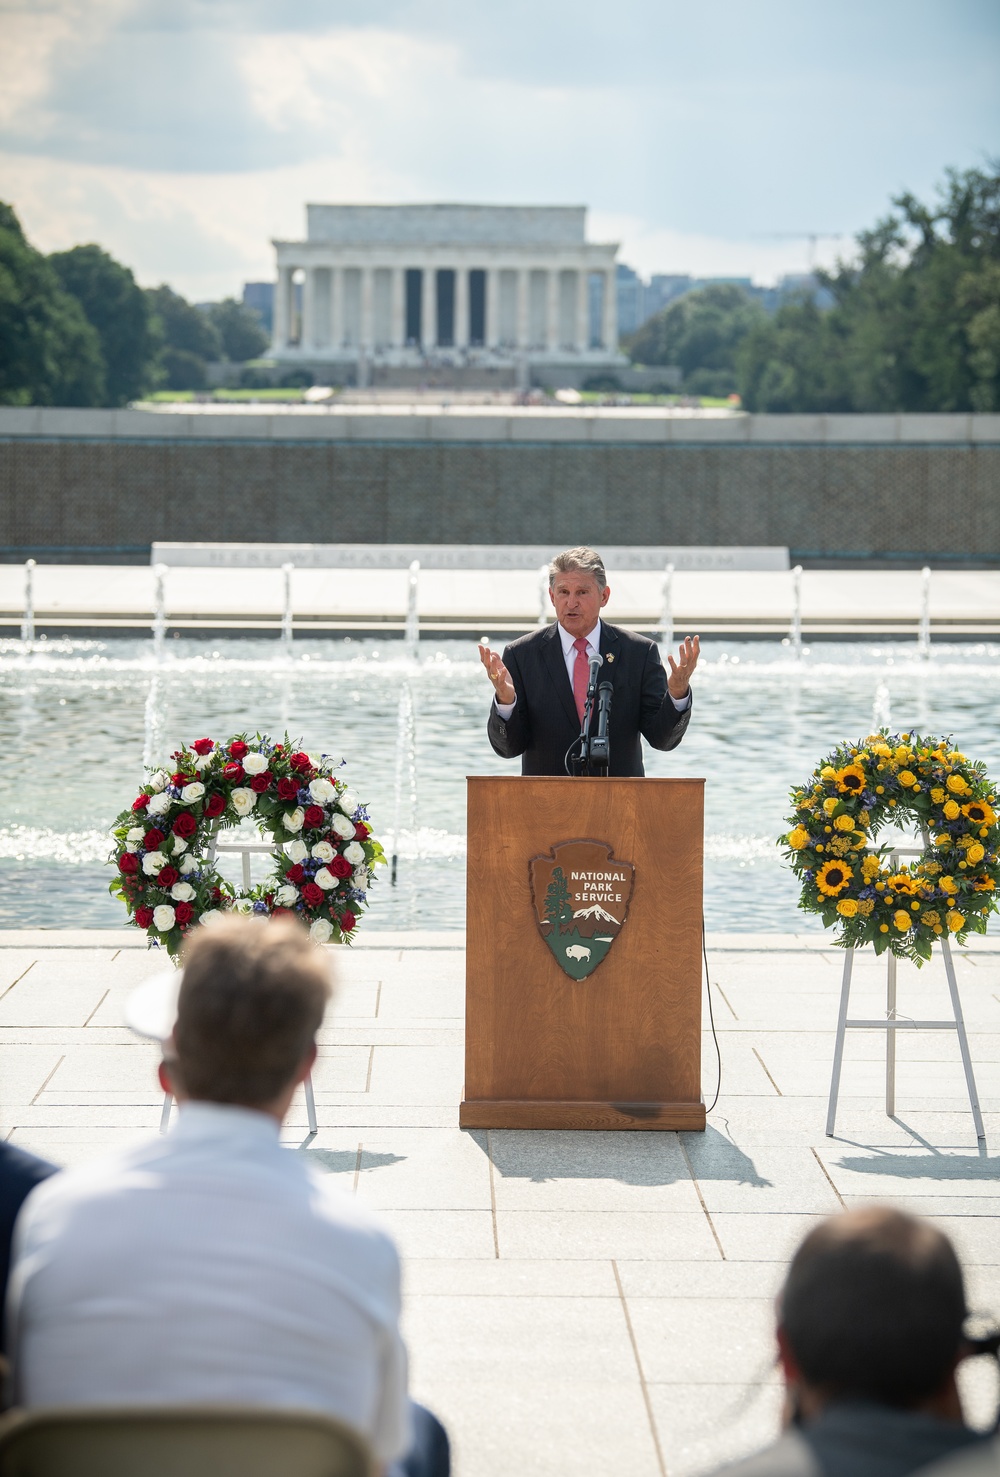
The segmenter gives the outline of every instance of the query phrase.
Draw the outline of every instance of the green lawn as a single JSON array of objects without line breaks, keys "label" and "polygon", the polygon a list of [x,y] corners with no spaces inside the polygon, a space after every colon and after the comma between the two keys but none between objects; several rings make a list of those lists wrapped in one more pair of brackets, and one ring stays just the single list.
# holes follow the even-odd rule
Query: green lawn
[{"label": "green lawn", "polygon": [[[248,402],[257,401],[288,402],[298,402],[302,400],[302,392],[301,388],[270,387],[265,389],[222,388],[214,390],[210,395],[211,401],[222,402]],[[149,402],[158,403],[191,403],[204,392],[163,390],[155,392],[146,397]]]}]

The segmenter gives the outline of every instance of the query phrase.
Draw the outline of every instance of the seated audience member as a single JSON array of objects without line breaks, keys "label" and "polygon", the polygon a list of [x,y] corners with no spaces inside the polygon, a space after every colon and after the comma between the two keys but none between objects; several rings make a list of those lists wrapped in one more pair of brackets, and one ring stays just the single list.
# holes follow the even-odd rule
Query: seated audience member
[{"label": "seated audience member", "polygon": [[962,1329],[966,1311],[962,1272],[950,1241],[931,1224],[888,1208],[869,1208],[828,1219],[807,1236],[793,1258],[778,1305],[778,1357],[785,1383],[785,1434],[767,1450],[723,1469],[726,1477],[904,1477],[982,1438],[965,1425],[954,1373],[964,1353]]},{"label": "seated audience member", "polygon": [[12,1236],[16,1218],[27,1195],[42,1181],[55,1172],[55,1166],[4,1141],[0,1141],[0,1361],[4,1353],[4,1321],[2,1317],[9,1271]]},{"label": "seated audience member", "polygon": [[183,975],[161,976],[137,990],[127,1013],[134,1028],[165,1040],[160,1083],[180,1104],[176,1128],[152,1143],[56,1176],[32,1197],[18,1223],[9,1301],[15,1400],[24,1406],[220,1402],[324,1410],[366,1436],[378,1461],[415,1476],[448,1473],[448,1440],[437,1420],[407,1399],[407,1357],[400,1333],[400,1267],[396,1247],[378,1220],[298,1154],[279,1145],[279,1130],[295,1092],[316,1059],[315,1036],[330,994],[328,958],[294,921],[261,922],[231,916],[197,932],[185,948]]}]

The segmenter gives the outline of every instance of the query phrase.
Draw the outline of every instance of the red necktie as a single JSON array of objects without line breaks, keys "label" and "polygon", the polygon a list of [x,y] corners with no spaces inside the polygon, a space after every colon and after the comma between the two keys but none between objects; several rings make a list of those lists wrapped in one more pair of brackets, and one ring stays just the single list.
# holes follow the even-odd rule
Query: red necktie
[{"label": "red necktie", "polygon": [[582,725],[584,714],[589,678],[588,644],[586,638],[577,638],[573,644],[576,652],[576,656],[573,671],[573,689],[579,719]]}]

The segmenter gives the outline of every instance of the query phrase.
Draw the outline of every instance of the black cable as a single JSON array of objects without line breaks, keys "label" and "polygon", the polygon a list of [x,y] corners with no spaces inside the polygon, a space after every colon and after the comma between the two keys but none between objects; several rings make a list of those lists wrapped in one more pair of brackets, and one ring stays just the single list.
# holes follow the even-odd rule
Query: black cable
[{"label": "black cable", "polygon": [[714,1020],[711,984],[707,955],[707,946],[704,919],[702,925],[702,946],[705,971],[706,989],[712,1034],[717,1057],[718,1073],[716,1092],[711,1105],[706,1110],[707,1115],[713,1111],[718,1102],[721,1089],[722,1071],[721,1053]]}]

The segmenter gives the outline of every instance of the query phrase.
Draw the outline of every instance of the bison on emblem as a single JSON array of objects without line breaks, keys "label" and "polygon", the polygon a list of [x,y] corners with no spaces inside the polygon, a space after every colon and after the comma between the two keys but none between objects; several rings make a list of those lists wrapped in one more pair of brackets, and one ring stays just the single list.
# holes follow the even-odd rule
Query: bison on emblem
[{"label": "bison on emblem", "polygon": [[607,955],[626,920],[634,882],[634,865],[614,859],[611,845],[589,839],[558,843],[547,856],[536,856],[529,864],[530,884],[538,929],[563,971],[577,981],[589,976]]}]

